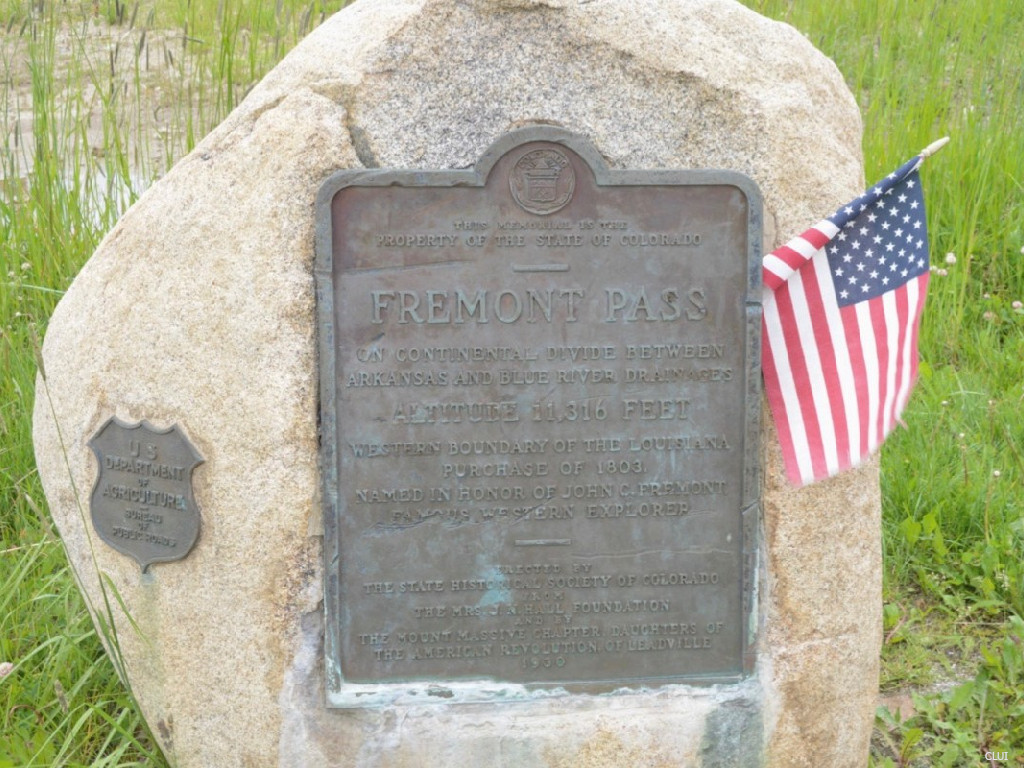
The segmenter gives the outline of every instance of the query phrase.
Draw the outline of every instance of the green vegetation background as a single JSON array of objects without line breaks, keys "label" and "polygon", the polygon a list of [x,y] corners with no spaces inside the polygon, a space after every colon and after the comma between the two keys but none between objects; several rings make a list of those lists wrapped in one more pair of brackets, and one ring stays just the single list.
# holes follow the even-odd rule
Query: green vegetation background
[{"label": "green vegetation background", "polygon": [[[1024,765],[1024,418],[1024,67],[1024,4],[1018,0],[744,0],[754,10],[796,26],[837,64],[862,108],[867,183],[884,175],[935,139],[949,134],[952,143],[923,168],[934,270],[921,335],[921,379],[904,417],[908,428],[892,435],[882,452],[885,628],[882,687],[890,705],[879,710],[872,761],[876,766]],[[64,0],[0,0],[0,429],[0,766],[166,766],[97,637],[51,524],[34,466],[30,427],[38,347],[54,305],[102,236],[138,195],[222,119],[292,45],[345,1],[259,0]],[[824,216],[842,201],[823,201]]]}]

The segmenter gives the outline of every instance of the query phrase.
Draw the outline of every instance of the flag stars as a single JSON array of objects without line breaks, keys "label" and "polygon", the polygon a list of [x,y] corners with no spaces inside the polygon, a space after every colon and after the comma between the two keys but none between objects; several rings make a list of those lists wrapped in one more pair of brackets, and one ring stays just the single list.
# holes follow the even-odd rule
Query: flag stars
[{"label": "flag stars", "polygon": [[928,245],[925,235],[927,228],[923,205],[916,190],[912,190],[904,175],[894,174],[891,179],[880,183],[834,213],[830,220],[835,234],[822,250],[828,261],[834,288],[833,295],[842,307],[861,301],[869,301],[899,287],[912,277],[928,271]]}]

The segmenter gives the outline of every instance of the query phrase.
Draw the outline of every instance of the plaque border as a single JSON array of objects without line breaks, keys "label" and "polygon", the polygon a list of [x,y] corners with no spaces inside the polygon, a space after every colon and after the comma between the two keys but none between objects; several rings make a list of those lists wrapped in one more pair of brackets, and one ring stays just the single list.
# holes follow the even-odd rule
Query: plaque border
[{"label": "plaque border", "polygon": [[336,344],[334,333],[333,248],[332,202],[336,194],[346,187],[482,187],[499,159],[519,146],[540,141],[563,145],[583,159],[594,174],[595,186],[735,186],[745,195],[748,206],[745,378],[745,418],[741,506],[741,598],[745,621],[742,654],[743,674],[719,676],[666,676],[664,684],[657,678],[646,678],[644,683],[624,682],[613,690],[603,689],[599,695],[608,696],[658,687],[739,683],[754,672],[760,624],[759,598],[760,440],[762,408],[761,359],[763,202],[758,186],[750,177],[735,171],[703,169],[611,169],[588,137],[556,126],[534,125],[504,133],[485,150],[471,170],[348,169],[335,172],[322,184],[315,202],[315,248],[314,271],[318,344],[320,441],[319,460],[323,516],[325,706],[331,708],[352,709],[406,705],[477,703],[544,699],[588,692],[587,688],[603,681],[586,681],[556,686],[483,680],[454,682],[350,683],[343,678],[340,662],[340,622],[334,611],[338,600],[338,537],[337,414],[334,399],[323,394],[334,390],[337,367]]}]

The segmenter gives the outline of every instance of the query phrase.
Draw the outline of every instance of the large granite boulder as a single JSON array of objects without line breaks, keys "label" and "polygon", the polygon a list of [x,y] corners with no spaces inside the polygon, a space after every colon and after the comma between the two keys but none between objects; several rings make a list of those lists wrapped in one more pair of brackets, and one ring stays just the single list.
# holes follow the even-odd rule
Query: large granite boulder
[{"label": "large granite boulder", "polygon": [[[95,607],[102,607],[100,572],[110,578],[137,629],[113,601],[125,673],[169,760],[176,766],[411,766],[864,765],[872,725],[880,638],[879,498],[874,464],[799,492],[785,485],[773,429],[766,423],[759,636],[755,674],[741,684],[708,688],[680,686],[609,696],[578,695],[524,703],[333,710],[323,707],[322,531],[318,466],[317,358],[314,283],[314,202],[323,180],[340,168],[466,168],[504,131],[537,123],[561,125],[590,138],[611,168],[723,168],[749,174],[764,194],[767,248],[798,231],[862,190],[859,112],[837,69],[796,31],[726,0],[358,0],[307,37],[212,134],[146,193],[109,234],[60,302],[46,333],[34,420],[39,473],[80,583]],[[125,422],[179,427],[203,459],[191,476],[203,528],[191,555],[146,570],[96,537],[87,510],[99,466],[88,441],[114,416]]]}]

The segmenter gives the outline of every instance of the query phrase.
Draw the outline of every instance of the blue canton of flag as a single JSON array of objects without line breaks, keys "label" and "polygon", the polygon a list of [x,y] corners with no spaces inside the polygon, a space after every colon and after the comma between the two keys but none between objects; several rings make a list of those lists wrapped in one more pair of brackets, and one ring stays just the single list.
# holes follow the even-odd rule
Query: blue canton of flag
[{"label": "blue canton of flag", "polygon": [[877,297],[928,271],[929,265],[924,200],[916,169],[921,159],[916,157],[888,177],[888,181],[896,181],[905,176],[903,183],[884,190],[884,184],[876,186],[829,218],[840,231],[826,248],[830,267],[835,283],[839,306],[847,306],[856,302]]}]

